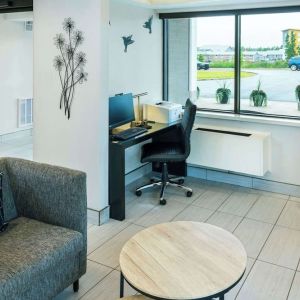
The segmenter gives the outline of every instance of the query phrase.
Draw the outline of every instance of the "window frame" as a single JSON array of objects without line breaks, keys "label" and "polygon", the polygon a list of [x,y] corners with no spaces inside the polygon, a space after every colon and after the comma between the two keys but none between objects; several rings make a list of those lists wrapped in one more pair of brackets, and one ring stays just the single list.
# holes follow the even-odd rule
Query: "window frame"
[{"label": "window frame", "polygon": [[234,16],[235,18],[235,64],[234,71],[235,69],[234,84],[234,110],[226,110],[214,109],[198,108],[198,111],[211,112],[240,115],[261,117],[287,119],[300,120],[298,116],[281,115],[266,113],[261,113],[253,111],[243,111],[240,106],[241,74],[241,48],[242,24],[241,20],[243,16],[249,15],[268,14],[291,13],[300,12],[300,5],[295,6],[270,7],[229,10],[205,11],[173,12],[175,13],[160,13],[159,17],[163,22],[163,94],[164,100],[168,101],[168,51],[168,20],[175,19],[187,19],[203,17]]}]

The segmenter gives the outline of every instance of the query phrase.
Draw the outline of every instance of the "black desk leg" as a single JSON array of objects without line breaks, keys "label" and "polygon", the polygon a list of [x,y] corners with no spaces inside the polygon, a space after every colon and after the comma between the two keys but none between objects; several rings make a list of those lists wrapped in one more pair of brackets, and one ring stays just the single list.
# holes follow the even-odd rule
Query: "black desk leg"
[{"label": "black desk leg", "polygon": [[110,143],[109,162],[109,194],[110,214],[110,218],[115,219],[121,221],[125,219],[125,149],[118,144]]},{"label": "black desk leg", "polygon": [[120,298],[123,298],[124,296],[124,277],[122,272],[121,271],[120,278]]}]

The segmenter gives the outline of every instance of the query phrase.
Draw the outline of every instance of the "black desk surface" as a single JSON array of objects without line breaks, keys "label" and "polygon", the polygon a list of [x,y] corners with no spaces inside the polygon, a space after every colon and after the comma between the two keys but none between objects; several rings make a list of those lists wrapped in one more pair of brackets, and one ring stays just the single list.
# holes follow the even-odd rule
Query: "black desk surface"
[{"label": "black desk surface", "polygon": [[[152,129],[148,129],[148,131],[142,134],[130,139],[124,141],[114,140],[111,136],[110,141],[110,142],[121,147],[127,148],[140,143],[146,140],[150,139],[158,134],[163,134],[161,133],[167,132],[172,128],[177,126],[180,122],[173,122],[175,123],[167,124],[158,123],[148,124],[152,126]],[[118,130],[117,128],[117,132],[120,132],[119,128]]]},{"label": "black desk surface", "polygon": [[[160,138],[165,138],[164,136],[169,134],[174,131],[176,132],[176,128],[180,122],[176,122],[171,124],[165,124],[157,123],[149,124],[153,127],[145,133],[124,141],[113,140],[113,135],[110,136],[109,151],[109,195],[110,213],[110,217],[120,221],[125,219],[125,169],[126,157],[125,153],[127,148],[141,143],[149,139],[156,140]],[[112,132],[120,132],[120,128],[118,128]],[[185,168],[185,162],[184,165]]]}]

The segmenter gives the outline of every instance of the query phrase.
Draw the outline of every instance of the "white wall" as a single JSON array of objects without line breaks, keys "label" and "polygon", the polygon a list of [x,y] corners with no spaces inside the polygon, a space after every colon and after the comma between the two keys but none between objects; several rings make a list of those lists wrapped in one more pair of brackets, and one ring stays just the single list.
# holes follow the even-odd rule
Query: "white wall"
[{"label": "white wall", "polygon": [[[108,74],[108,4],[109,0],[91,0],[87,1],[77,0],[34,0],[34,93],[35,103],[34,108],[35,118],[34,141],[34,160],[73,168],[87,172],[88,186],[88,207],[96,210],[100,210],[108,205]],[[77,87],[70,120],[67,120],[63,113],[59,108],[60,90],[59,77],[53,66],[53,58],[59,53],[53,43],[53,39],[57,33],[62,32],[62,23],[65,17],[70,17],[75,21],[78,28],[84,32],[85,40],[81,48],[87,55],[88,62],[86,68],[88,75],[88,81]]]},{"label": "white wall", "polygon": [[[110,28],[109,51],[109,89],[110,95],[123,92],[132,92],[135,94],[148,91],[149,95],[142,98],[144,102],[162,101],[162,21],[158,19],[158,15],[151,9],[143,8],[124,3],[124,1],[116,0],[110,0],[110,20],[111,24]],[[128,47],[128,52],[124,54],[124,48],[122,36],[133,34],[134,43]],[[153,27],[153,31],[150,35],[147,29],[143,28],[143,23],[154,14]]]},{"label": "white wall", "polygon": [[[148,92],[148,96],[141,97],[141,103],[155,103],[162,100],[162,21],[158,19],[158,16],[154,10],[136,6],[122,0],[110,0],[110,17],[109,60],[109,92],[110,96],[120,93],[132,92],[134,94]],[[126,173],[140,166],[140,145],[127,149],[126,154]],[[133,34],[134,43],[128,47],[128,52],[124,54],[124,45],[121,37],[130,35]],[[149,31],[142,26],[152,15],[154,16],[152,34],[149,34]]]},{"label": "white wall", "polygon": [[0,15],[0,92],[0,135],[14,132],[18,130],[18,114],[17,99],[22,98],[32,98],[33,92],[33,45],[32,32],[26,32],[24,28],[24,22],[18,22],[11,20],[6,20],[4,15]]},{"label": "white wall", "polygon": [[[300,148],[299,144],[300,138],[300,131],[299,127],[287,126],[271,124],[261,124],[263,123],[233,121],[218,119],[216,119],[201,117],[196,118],[196,124],[213,125],[249,130],[267,132],[271,132],[271,172],[267,174],[264,178],[269,180],[291,184],[300,185],[300,174],[299,170],[300,162]],[[247,153],[241,153],[241,155],[247,155]]]}]

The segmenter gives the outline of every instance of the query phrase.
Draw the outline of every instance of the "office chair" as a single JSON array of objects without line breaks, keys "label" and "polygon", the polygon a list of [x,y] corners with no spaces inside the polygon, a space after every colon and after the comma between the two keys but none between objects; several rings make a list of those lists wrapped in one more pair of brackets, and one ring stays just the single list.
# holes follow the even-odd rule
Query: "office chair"
[{"label": "office chair", "polygon": [[178,133],[176,136],[176,141],[168,142],[150,143],[143,145],[142,149],[141,162],[144,163],[160,163],[162,166],[162,175],[159,181],[152,180],[150,184],[144,185],[136,189],[136,196],[142,196],[142,191],[148,188],[159,186],[161,187],[160,200],[160,204],[164,206],[167,202],[164,198],[165,191],[167,186],[177,187],[183,189],[186,193],[186,197],[191,197],[193,193],[193,190],[183,185],[184,181],[183,178],[170,178],[168,172],[168,167],[167,163],[172,162],[182,162],[186,160],[190,153],[190,137],[194,122],[196,113],[196,106],[188,99],[185,105],[185,109],[181,123],[179,124]]}]

